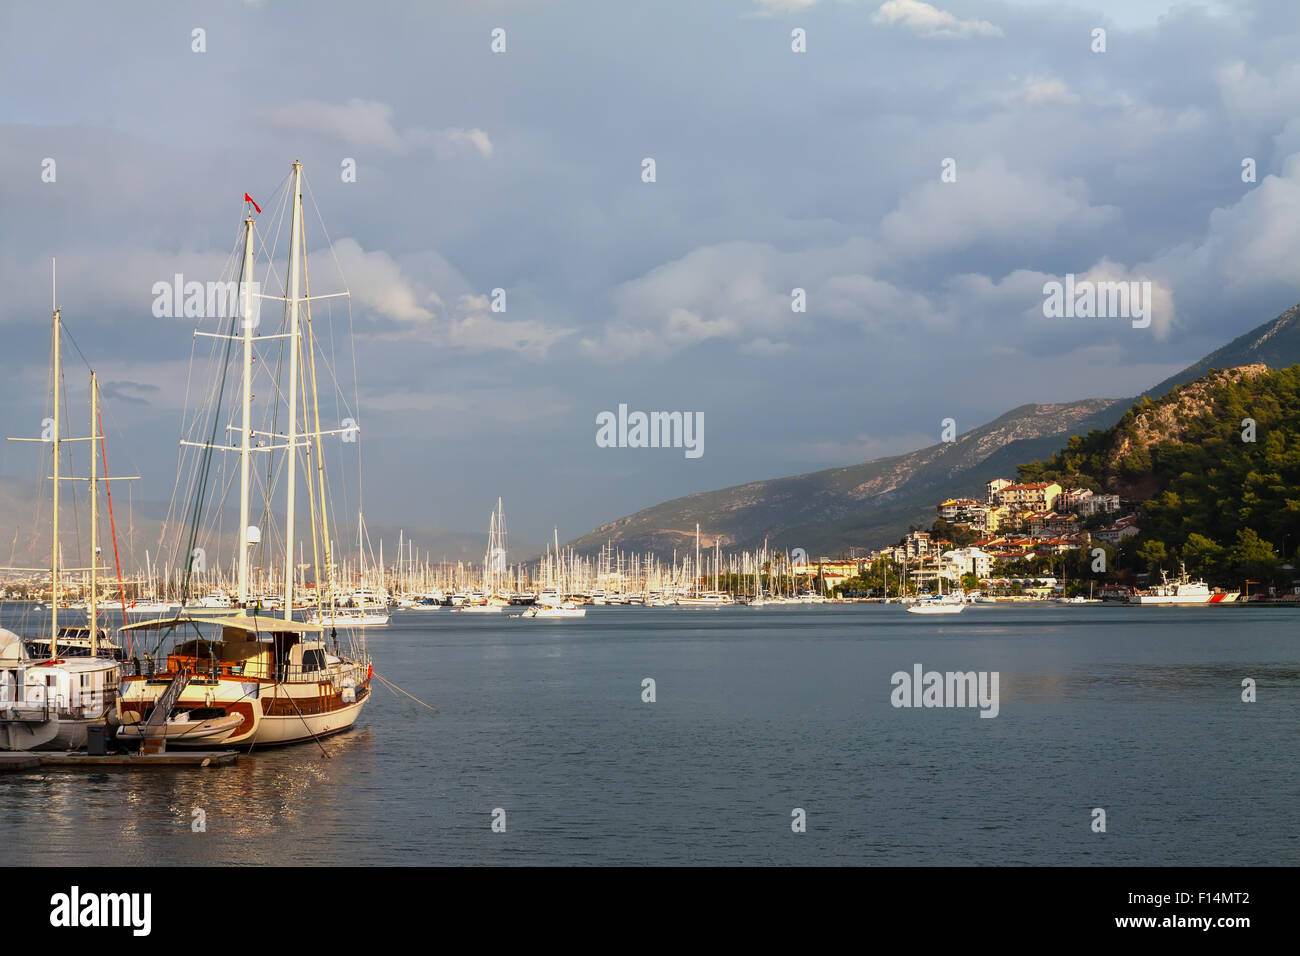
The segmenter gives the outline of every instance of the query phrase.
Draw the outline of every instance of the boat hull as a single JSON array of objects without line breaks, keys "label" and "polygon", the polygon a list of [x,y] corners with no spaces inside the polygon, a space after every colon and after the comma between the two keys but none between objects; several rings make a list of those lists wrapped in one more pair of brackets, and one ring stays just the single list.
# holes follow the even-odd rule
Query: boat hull
[{"label": "boat hull", "polygon": [[906,609],[908,613],[919,614],[954,614],[961,613],[964,609],[965,604],[925,604],[923,603],[910,606]]}]

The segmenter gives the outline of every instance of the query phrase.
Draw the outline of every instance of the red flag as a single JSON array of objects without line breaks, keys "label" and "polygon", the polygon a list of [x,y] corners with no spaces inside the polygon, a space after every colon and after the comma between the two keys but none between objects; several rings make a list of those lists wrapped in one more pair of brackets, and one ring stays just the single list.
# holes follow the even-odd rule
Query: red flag
[{"label": "red flag", "polygon": [[251,197],[248,193],[244,193],[244,201],[252,204],[259,215],[262,210],[258,205]]}]

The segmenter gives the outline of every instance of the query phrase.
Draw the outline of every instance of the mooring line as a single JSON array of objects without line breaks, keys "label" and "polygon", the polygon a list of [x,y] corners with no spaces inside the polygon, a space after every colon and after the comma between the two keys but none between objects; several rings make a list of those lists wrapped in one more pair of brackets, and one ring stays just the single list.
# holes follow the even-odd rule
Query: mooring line
[{"label": "mooring line", "polygon": [[405,691],[386,678],[376,672],[373,676],[377,678],[391,689],[404,695],[413,701],[427,708],[435,713],[440,713],[437,708],[419,699]]}]

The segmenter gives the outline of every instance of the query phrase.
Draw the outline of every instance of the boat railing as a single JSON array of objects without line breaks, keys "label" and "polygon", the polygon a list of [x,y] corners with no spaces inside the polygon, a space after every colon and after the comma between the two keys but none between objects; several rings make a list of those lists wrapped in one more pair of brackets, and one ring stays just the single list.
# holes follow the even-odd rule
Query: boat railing
[{"label": "boat railing", "polygon": [[43,722],[58,716],[59,712],[65,707],[66,701],[62,696],[56,693],[50,693],[50,688],[42,684],[32,684],[20,689],[24,692],[19,699],[0,701],[0,712],[13,720],[32,722]]}]

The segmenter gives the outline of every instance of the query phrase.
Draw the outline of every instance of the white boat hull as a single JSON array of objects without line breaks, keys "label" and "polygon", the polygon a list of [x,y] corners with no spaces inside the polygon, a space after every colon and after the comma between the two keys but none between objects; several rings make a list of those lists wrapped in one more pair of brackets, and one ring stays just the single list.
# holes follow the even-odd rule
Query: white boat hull
[{"label": "white boat hull", "polygon": [[959,603],[923,602],[907,607],[906,612],[916,614],[954,614],[961,613],[966,605]]},{"label": "white boat hull", "polygon": [[167,721],[160,733],[155,729],[147,734],[143,723],[119,727],[117,734],[118,738],[135,739],[162,736],[169,746],[210,746],[222,743],[236,733],[245,721],[243,714],[232,714],[224,717],[205,720]]},{"label": "white boat hull", "polygon": [[1129,603],[1141,605],[1192,606],[1235,602],[1240,595],[1236,593],[1213,593],[1205,595],[1137,595],[1131,598]]}]

